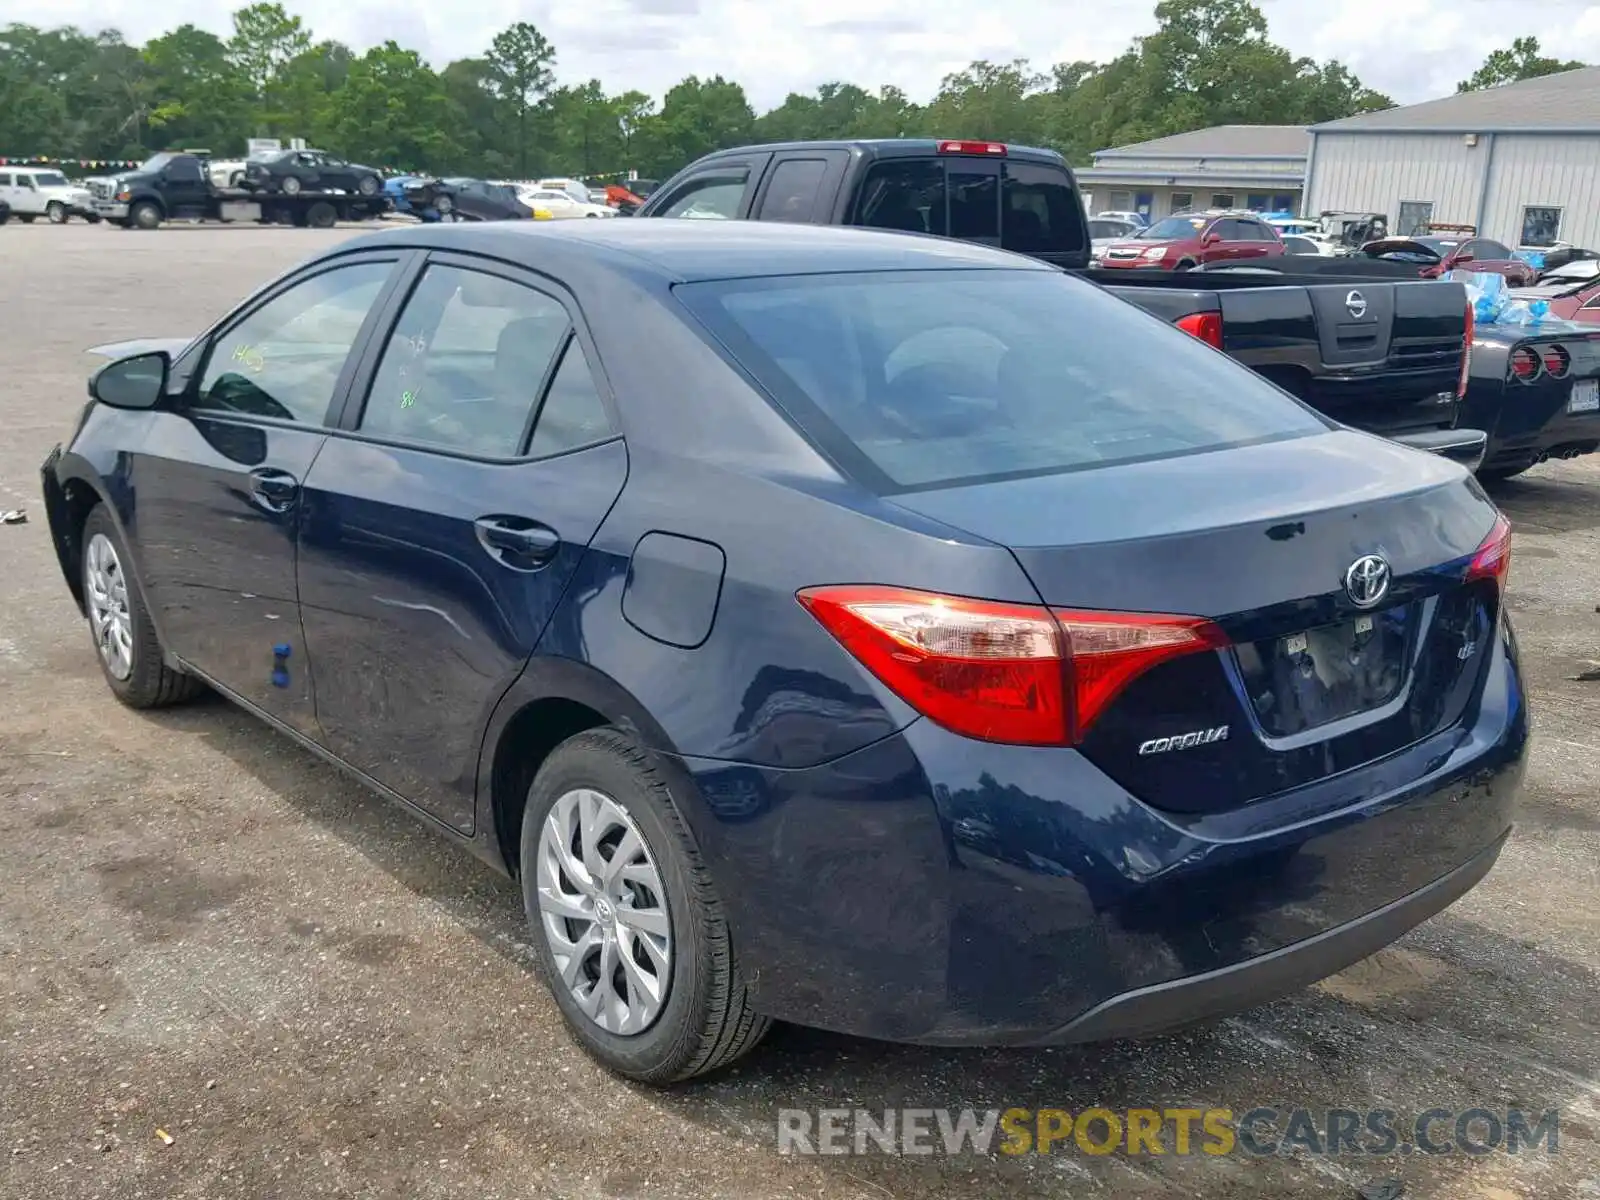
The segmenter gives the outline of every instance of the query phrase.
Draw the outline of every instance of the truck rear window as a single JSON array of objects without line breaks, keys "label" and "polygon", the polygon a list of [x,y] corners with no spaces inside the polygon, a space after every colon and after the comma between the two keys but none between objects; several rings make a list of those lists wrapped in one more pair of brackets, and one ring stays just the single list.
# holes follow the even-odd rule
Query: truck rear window
[{"label": "truck rear window", "polygon": [[1178,456],[1325,432],[1326,422],[1242,366],[1139,309],[1066,274],[1045,270],[958,270],[780,277],[679,285],[674,292],[814,443],[862,483],[884,493]]},{"label": "truck rear window", "polygon": [[953,237],[1032,254],[1075,253],[1087,246],[1087,229],[1081,206],[1064,170],[1053,165],[1015,160],[976,159],[950,156],[935,158],[893,158],[878,161],[869,168],[862,185],[852,222],[859,225]]}]

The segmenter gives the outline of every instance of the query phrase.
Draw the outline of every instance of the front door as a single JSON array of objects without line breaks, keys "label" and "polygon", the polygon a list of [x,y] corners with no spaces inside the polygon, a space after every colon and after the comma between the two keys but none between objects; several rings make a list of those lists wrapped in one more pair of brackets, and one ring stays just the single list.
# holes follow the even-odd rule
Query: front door
[{"label": "front door", "polygon": [[168,649],[246,701],[311,737],[317,730],[295,587],[295,522],[304,482],[326,439],[329,410],[353,372],[352,352],[395,270],[399,254],[389,253],[329,267],[325,264],[275,290],[234,317],[194,355],[199,356],[177,410],[157,415],[133,460],[131,475],[137,501],[135,529],[141,577]]},{"label": "front door", "polygon": [[568,297],[538,278],[468,256],[435,254],[412,289],[389,336],[376,340],[358,373],[346,410],[306,479],[301,522],[298,591],[308,650],[315,667],[318,718],[329,750],[451,826],[471,833],[478,757],[487,717],[527,662],[627,474],[627,454],[601,398],[599,374]]},{"label": "front door", "polygon": [[205,215],[209,212],[213,197],[210,180],[199,159],[186,155],[176,157],[161,171],[160,190],[169,216]]}]

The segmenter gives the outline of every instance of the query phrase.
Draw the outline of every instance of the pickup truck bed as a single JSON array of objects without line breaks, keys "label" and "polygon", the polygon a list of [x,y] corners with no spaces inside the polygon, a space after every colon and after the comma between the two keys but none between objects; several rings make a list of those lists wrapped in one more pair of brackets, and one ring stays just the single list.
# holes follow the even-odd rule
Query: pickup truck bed
[{"label": "pickup truck bed", "polygon": [[1332,418],[1355,427],[1435,449],[1440,439],[1410,435],[1437,433],[1455,427],[1463,366],[1466,299],[1462,285],[1450,282],[1373,279],[1350,275],[1335,283],[1322,274],[1227,272],[1142,272],[1134,285],[1126,272],[1089,269],[1077,273],[1173,324],[1203,313],[1217,313],[1220,319],[1217,347]]}]

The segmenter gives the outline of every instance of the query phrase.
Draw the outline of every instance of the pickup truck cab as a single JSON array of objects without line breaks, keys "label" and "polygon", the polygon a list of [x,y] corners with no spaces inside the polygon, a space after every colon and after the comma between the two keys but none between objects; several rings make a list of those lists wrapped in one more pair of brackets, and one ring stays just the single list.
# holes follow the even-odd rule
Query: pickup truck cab
[{"label": "pickup truck cab", "polygon": [[718,151],[691,164],[652,195],[635,216],[753,220],[863,226],[950,237],[1022,252],[1064,267],[1087,267],[1091,248],[1087,221],[1075,182],[1062,157],[1054,151],[982,141],[895,139],[877,141],[784,143]]},{"label": "pickup truck cab", "polygon": [[84,187],[71,183],[59,170],[10,166],[0,168],[0,199],[6,202],[13,216],[27,224],[42,216],[53,224],[64,224],[74,215],[94,222],[99,219],[94,209],[91,195]]}]

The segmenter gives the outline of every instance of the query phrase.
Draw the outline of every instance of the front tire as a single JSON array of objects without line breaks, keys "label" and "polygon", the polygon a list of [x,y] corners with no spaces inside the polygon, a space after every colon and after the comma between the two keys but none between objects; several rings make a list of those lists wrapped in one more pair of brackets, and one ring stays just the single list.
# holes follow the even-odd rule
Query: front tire
[{"label": "front tire", "polygon": [[525,908],[541,972],[568,1026],[587,1052],[610,1070],[653,1085],[673,1083],[720,1069],[756,1046],[771,1024],[751,1007],[737,965],[724,912],[664,774],[648,751],[619,730],[605,728],[582,733],[561,744],[542,765],[531,787],[524,813],[520,859]]},{"label": "front tire", "polygon": [[297,176],[287,176],[281,182],[281,190],[283,194],[291,196],[298,195],[302,189],[302,182]]},{"label": "front tire", "polygon": [[154,230],[160,226],[162,219],[161,209],[153,201],[142,201],[135,204],[130,211],[129,218],[131,225],[141,230]]},{"label": "front tire", "polygon": [[381,182],[374,176],[367,175],[361,177],[357,182],[357,191],[362,197],[370,198],[377,195],[381,188]]},{"label": "front tire", "polygon": [[102,672],[114,696],[135,710],[163,707],[190,699],[203,688],[199,681],[166,667],[162,648],[135,579],[127,572],[131,557],[114,522],[102,504],[91,511],[82,532],[81,582],[89,626]]},{"label": "front tire", "polygon": [[67,223],[69,215],[65,205],[57,201],[52,201],[47,205],[46,214],[47,218],[50,223],[59,225]]}]

